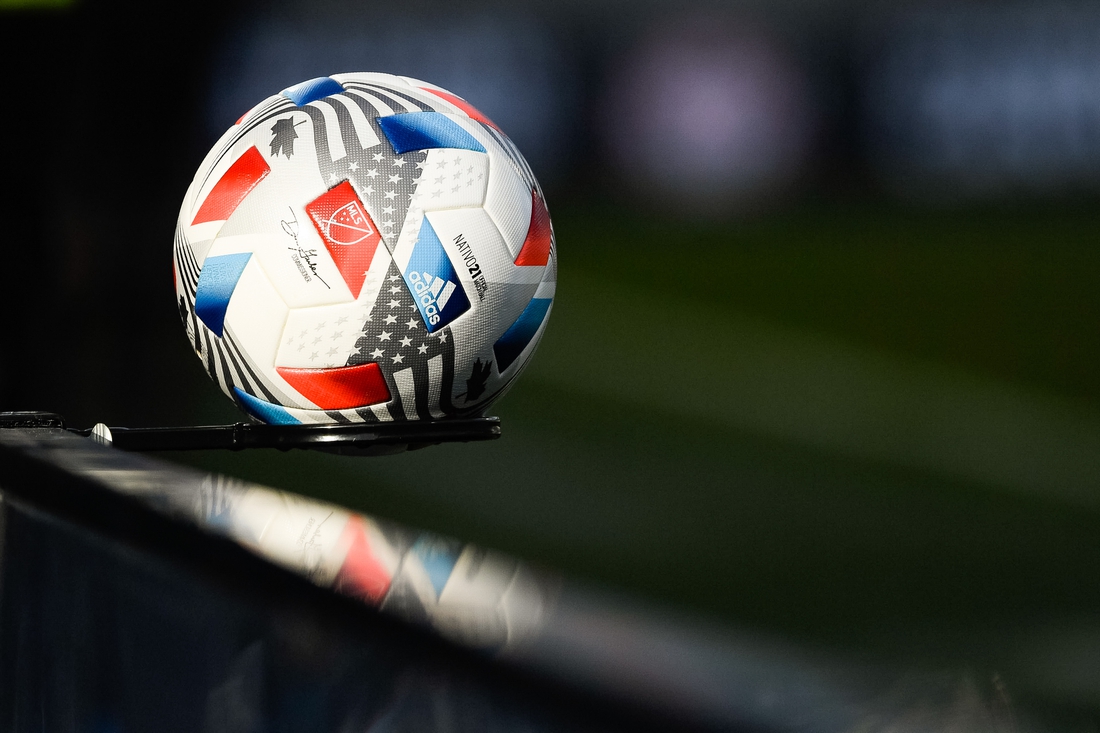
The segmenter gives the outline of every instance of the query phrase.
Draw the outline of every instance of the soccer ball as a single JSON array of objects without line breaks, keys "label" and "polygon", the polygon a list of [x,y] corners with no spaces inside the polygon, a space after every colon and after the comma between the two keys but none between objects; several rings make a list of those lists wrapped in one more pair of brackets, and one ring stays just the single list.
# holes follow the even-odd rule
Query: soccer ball
[{"label": "soccer ball", "polygon": [[400,421],[479,415],[507,388],[528,361],[544,331],[556,287],[556,247],[542,191],[516,146],[486,117],[462,99],[432,84],[388,74],[350,73],[305,81],[259,103],[227,131],[206,157],[185,196],[175,233],[174,266],[179,309],[191,342],[213,380],[248,414],[270,424]]}]

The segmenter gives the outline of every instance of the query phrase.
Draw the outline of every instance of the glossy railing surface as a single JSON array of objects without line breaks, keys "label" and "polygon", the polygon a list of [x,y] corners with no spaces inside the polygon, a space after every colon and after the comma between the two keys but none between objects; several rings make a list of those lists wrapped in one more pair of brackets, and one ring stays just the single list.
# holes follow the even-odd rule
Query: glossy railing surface
[{"label": "glossy railing surface", "polygon": [[0,429],[0,482],[4,533],[0,572],[0,726],[7,730],[439,730],[857,730],[912,716],[897,690],[912,689],[921,715],[948,715],[947,721],[1026,728],[1024,719],[980,698],[959,712],[956,681],[914,680],[914,671],[879,666],[744,630],[726,628],[587,587],[503,554],[298,495],[127,453],[57,427]]}]

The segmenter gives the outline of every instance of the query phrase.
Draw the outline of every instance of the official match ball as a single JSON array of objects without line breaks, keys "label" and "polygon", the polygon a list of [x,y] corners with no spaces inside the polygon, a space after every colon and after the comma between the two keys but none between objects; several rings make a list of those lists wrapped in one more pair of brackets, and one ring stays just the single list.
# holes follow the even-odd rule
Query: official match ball
[{"label": "official match ball", "polygon": [[518,149],[492,121],[463,99],[436,86],[409,78],[377,73],[349,73],[305,81],[259,103],[226,132],[203,161],[184,199],[175,233],[174,262],[179,311],[192,345],[213,381],[248,414],[264,422],[280,424],[422,420],[478,415],[506,390],[530,358],[546,326],[556,286],[556,247],[542,191]]}]

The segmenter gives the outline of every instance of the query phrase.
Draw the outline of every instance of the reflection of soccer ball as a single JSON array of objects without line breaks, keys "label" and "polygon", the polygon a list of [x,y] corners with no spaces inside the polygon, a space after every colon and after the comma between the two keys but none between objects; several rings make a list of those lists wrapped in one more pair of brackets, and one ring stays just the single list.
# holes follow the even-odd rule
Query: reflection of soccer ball
[{"label": "reflection of soccer ball", "polygon": [[201,166],[184,200],[175,234],[175,280],[181,315],[195,348],[214,381],[250,415],[270,423],[369,422],[480,414],[521,371],[543,333],[556,286],[556,249],[542,193],[523,157],[493,123],[463,100],[433,85],[392,75],[356,73],[310,80],[259,103],[224,134]]}]

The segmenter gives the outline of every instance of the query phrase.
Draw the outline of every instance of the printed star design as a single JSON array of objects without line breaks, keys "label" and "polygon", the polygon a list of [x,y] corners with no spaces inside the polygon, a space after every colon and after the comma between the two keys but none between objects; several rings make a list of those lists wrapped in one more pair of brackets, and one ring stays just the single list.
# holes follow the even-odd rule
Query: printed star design
[{"label": "printed star design", "polygon": [[308,329],[306,329],[301,332],[299,336],[303,338],[308,335]]},{"label": "printed star design", "polygon": [[432,198],[440,197],[442,192],[441,190],[437,190],[432,193]]},{"label": "printed star design", "polygon": [[437,164],[437,169],[441,169],[445,168],[446,164],[446,160],[440,160]]},{"label": "printed star design", "polygon": [[342,316],[337,319],[336,324],[337,325],[341,325],[347,321],[349,319],[345,316]]},{"label": "printed star design", "polygon": [[[416,375],[416,390],[422,390],[425,386],[424,377],[439,379],[437,359],[444,359],[444,370],[454,354],[453,344],[427,339],[422,331],[416,331],[415,326],[425,324],[420,318],[414,296],[405,285],[396,263],[391,260],[385,274],[390,282],[384,284],[380,294],[370,307],[371,312],[378,315],[374,323],[364,327],[362,336],[357,336],[356,347],[360,349],[359,354],[348,355],[346,362],[349,367],[370,362],[376,364],[389,384],[394,384],[395,374]],[[403,241],[415,239],[415,233],[402,231]],[[418,391],[419,411],[426,409]],[[409,155],[406,161],[411,164],[417,159]],[[438,393],[436,398],[443,400],[441,410],[446,400]],[[429,417],[426,412],[420,417]]]},{"label": "printed star design", "polygon": [[326,324],[322,322],[314,329],[318,332],[319,332],[323,329]]},{"label": "printed star design", "polygon": [[453,177],[453,180],[458,180],[462,177],[462,172],[457,170]]},{"label": "printed star design", "polygon": [[434,183],[438,184],[442,184],[445,180],[445,176],[440,176],[434,179]]},{"label": "printed star design", "polygon": [[316,337],[312,343],[314,345],[315,345],[321,342],[321,341],[322,340],[320,336],[317,337]]},{"label": "printed star design", "polygon": [[336,340],[342,337],[343,334],[342,331],[338,331],[333,333],[332,340]]},{"label": "printed star design", "polygon": [[447,334],[444,330],[439,333],[439,341],[444,344],[447,340]]},{"label": "printed star design", "polygon": [[305,347],[305,343],[303,342],[297,347],[297,351],[301,352]]},{"label": "printed star design", "polygon": [[[339,177],[349,179],[359,193],[365,207],[373,216],[392,201],[393,210],[389,215],[392,220],[404,221],[409,205],[403,196],[416,191],[417,185],[413,180],[417,172],[414,164],[424,161],[429,152],[425,150],[409,151],[400,155],[388,145],[376,145],[368,149],[357,147],[353,142],[345,141],[347,155],[322,168],[326,178],[331,171],[335,171]],[[390,248],[396,245],[398,230],[396,226],[392,232],[381,230],[381,234]],[[368,123],[381,136],[382,131],[377,119],[367,119]],[[385,185],[373,186],[376,181]],[[387,189],[394,189],[387,196]],[[405,173],[407,163],[409,174]]]},{"label": "printed star design", "polygon": [[337,350],[334,346],[333,348],[330,348],[330,349],[327,353],[328,356],[332,356],[336,354],[337,354]]},{"label": "printed star design", "polygon": [[393,213],[394,211],[394,207],[389,206],[383,208],[383,214],[385,215],[389,215]]},{"label": "printed star design", "polygon": [[461,157],[456,157],[454,161],[454,164],[457,166],[461,164]]},{"label": "printed star design", "polygon": [[316,359],[317,357],[318,359],[319,353],[317,352],[313,352],[310,356],[309,358],[311,361]]}]

